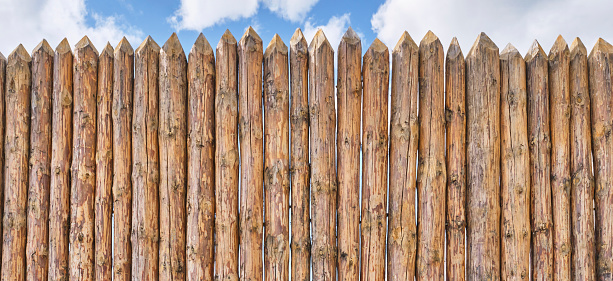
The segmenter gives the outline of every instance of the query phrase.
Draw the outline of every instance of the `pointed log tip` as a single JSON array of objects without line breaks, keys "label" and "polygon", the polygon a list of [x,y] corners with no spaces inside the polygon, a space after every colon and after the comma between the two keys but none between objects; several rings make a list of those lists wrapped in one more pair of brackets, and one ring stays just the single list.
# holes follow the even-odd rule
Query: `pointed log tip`
[{"label": "pointed log tip", "polygon": [[184,53],[184,51],[177,35],[177,34],[173,32],[173,33],[165,43],[162,48],[166,53],[176,52],[180,53]]},{"label": "pointed log tip", "polygon": [[495,50],[497,54],[498,52],[498,48],[494,42],[483,32],[481,32],[472,46],[468,53],[467,57],[472,56],[474,56],[478,48],[486,48],[491,50]]},{"label": "pointed log tip", "polygon": [[439,39],[430,29],[423,38],[420,43],[420,45],[425,44],[430,44],[436,41],[439,41]]},{"label": "pointed log tip", "polygon": [[462,57],[463,59],[463,53],[462,53],[460,45],[456,37],[453,37],[449,46],[447,53],[447,58],[449,59],[453,59],[458,57]]},{"label": "pointed log tip", "polygon": [[151,36],[148,36],[139,46],[135,51],[135,53],[139,54],[146,50],[151,49],[155,52],[159,52],[160,48],[158,44],[155,42]]},{"label": "pointed log tip", "polygon": [[64,54],[72,51],[69,43],[67,39],[65,37],[58,45],[56,48],[55,52],[58,54]]},{"label": "pointed log tip", "polygon": [[222,36],[217,46],[217,48],[219,48],[224,45],[226,44],[235,45],[237,44],[237,42],[235,38],[228,28],[226,30]]},{"label": "pointed log tip", "polygon": [[406,46],[410,49],[416,49],[418,48],[416,44],[407,31],[404,31],[399,40],[395,46],[393,50],[393,52],[399,52],[404,47],[402,46]]},{"label": "pointed log tip", "polygon": [[518,57],[521,59],[523,59],[519,51],[510,43],[508,43],[500,54],[500,59],[503,60],[509,60],[514,57]]},{"label": "pointed log tip", "polygon": [[10,61],[15,61],[19,60],[27,62],[31,62],[31,58],[24,46],[20,43],[17,48],[16,48],[9,54],[8,59]]},{"label": "pointed log tip", "polygon": [[120,51],[119,50],[118,48],[115,52],[110,42],[107,42],[107,43],[104,49],[101,51],[100,56],[100,57],[104,56],[108,56],[109,57],[114,58],[114,54],[116,51]]},{"label": "pointed log tip", "polygon": [[318,30],[314,36],[309,47],[309,49],[314,50],[319,49],[323,46],[328,46],[328,48],[332,49],[331,45],[325,35],[322,29],[318,29]]},{"label": "pointed log tip", "polygon": [[366,53],[383,53],[388,52],[388,49],[386,45],[377,38],[375,38],[375,39],[369,48]]},{"label": "pointed log tip", "polygon": [[87,36],[85,36],[75,45],[75,49],[77,50],[81,50],[86,48],[89,47],[93,50],[96,55],[98,55],[98,52],[94,45]]},{"label": "pointed log tip", "polygon": [[251,26],[249,26],[241,38],[239,42],[239,45],[245,45],[249,43],[250,42],[260,45],[262,44],[262,41],[260,37],[256,32]]},{"label": "pointed log tip", "polygon": [[201,33],[200,33],[192,47],[190,53],[197,53],[212,54],[213,50],[211,46],[205,36]]},{"label": "pointed log tip", "polygon": [[115,49],[115,52],[119,52],[126,53],[130,55],[133,55],[134,51],[131,45],[124,35],[124,37],[120,40],[120,41]]},{"label": "pointed log tip", "polygon": [[288,50],[287,46],[284,43],[281,38],[278,34],[275,34],[266,49],[264,56],[266,57],[270,56],[273,52],[278,52],[282,54],[287,54]]},{"label": "pointed log tip", "polygon": [[540,45],[537,40],[534,40],[534,41],[527,53],[525,57],[526,62],[527,61],[530,61],[538,57],[539,56],[546,58],[547,58],[547,56],[545,52]]},{"label": "pointed log tip", "polygon": [[610,43],[601,38],[599,38],[594,46],[591,51],[589,57],[591,57],[599,53],[611,53],[611,52],[613,48]]},{"label": "pointed log tip", "polygon": [[52,48],[49,44],[46,39],[44,39],[33,49],[32,54],[33,54],[40,51],[44,52],[51,56],[55,55],[54,54],[54,52]]},{"label": "pointed log tip", "polygon": [[290,40],[290,45],[293,46],[300,44],[302,44],[306,46],[307,44],[306,40],[300,28],[297,28],[292,36]]},{"label": "pointed log tip", "polygon": [[559,35],[550,50],[549,57],[551,58],[557,54],[566,52],[567,54],[569,51],[569,49],[567,44],[563,37],[560,35]]},{"label": "pointed log tip", "polygon": [[576,37],[571,44],[570,50],[572,58],[578,54],[582,55],[587,56],[587,50],[583,43],[580,39],[579,37]]},{"label": "pointed log tip", "polygon": [[354,44],[362,42],[358,35],[352,28],[351,26],[350,26],[342,37],[341,42],[341,43],[344,42],[348,44]]}]

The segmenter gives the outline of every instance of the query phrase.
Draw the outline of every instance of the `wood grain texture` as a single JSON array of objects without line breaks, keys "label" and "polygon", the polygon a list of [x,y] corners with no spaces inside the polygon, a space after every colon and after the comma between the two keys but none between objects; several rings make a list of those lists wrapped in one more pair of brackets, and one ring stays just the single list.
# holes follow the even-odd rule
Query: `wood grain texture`
[{"label": "wood grain texture", "polygon": [[595,280],[596,266],[594,222],[594,178],[592,174],[592,153],[590,107],[590,99],[588,73],[587,51],[580,39],[576,38],[571,44],[569,70],[570,79],[569,83],[570,95],[570,123],[571,177],[571,217],[572,227],[571,231],[572,259],[571,264],[572,272],[571,279],[576,280]]},{"label": "wood grain texture", "polygon": [[28,185],[28,170],[30,123],[30,109],[32,78],[31,68],[32,64],[30,55],[21,44],[8,56],[6,70],[6,83],[5,96],[6,116],[11,117],[6,120],[6,133],[4,141],[6,162],[4,166],[4,189],[3,235],[1,280],[25,280],[26,276],[26,215],[28,203],[27,199]]},{"label": "wood grain texture", "polygon": [[132,132],[132,186],[133,190],[132,211],[132,280],[140,281],[158,280],[159,266],[159,179],[160,181],[158,132],[159,122],[159,85],[158,81],[159,53],[160,47],[151,37],[147,37],[135,51],[135,63]]},{"label": "wood grain texture", "polygon": [[[4,144],[6,124],[5,118],[6,108],[5,106],[6,74],[7,61],[3,54],[0,51],[0,212],[4,211],[4,188],[5,190],[4,173],[5,157],[4,150],[5,146]],[[2,233],[3,225],[4,224],[0,223],[0,233]],[[0,251],[1,253],[3,243],[0,243]],[[3,213],[0,213],[1,217]]]},{"label": "wood grain texture", "polygon": [[28,193],[27,224],[26,267],[26,280],[41,280],[48,277],[48,257],[49,205],[51,166],[51,125],[52,121],[51,108],[53,85],[53,71],[54,51],[44,39],[32,52],[32,79],[30,132],[29,178]]},{"label": "wood grain texture", "polygon": [[501,205],[502,209],[501,228],[502,233],[501,244],[501,279],[506,280],[528,280],[530,272],[530,262],[528,258],[530,254],[530,184],[527,117],[526,64],[521,54],[510,44],[501,52],[500,59],[501,91],[501,110],[500,114],[501,130]]},{"label": "wood grain texture", "polygon": [[185,280],[186,270],[186,226],[187,148],[187,64],[186,56],[177,36],[174,32],[160,50],[159,63],[159,129],[158,133],[160,164],[160,233],[159,256],[159,280],[166,281]]},{"label": "wood grain texture", "polygon": [[49,208],[49,261],[48,280],[69,280],[69,245],[70,223],[70,190],[71,186],[70,167],[72,152],[73,80],[73,55],[68,41],[64,38],[56,48],[54,56],[54,78],[52,99],[52,132],[51,175]]},{"label": "wood grain texture", "polygon": [[338,273],[339,280],[359,280],[360,266],[360,161],[362,92],[361,59],[362,51],[360,39],[351,26],[343,36],[338,48],[337,59],[337,120],[338,124],[336,141],[337,155],[338,201]]},{"label": "wood grain texture", "polygon": [[238,153],[238,65],[237,43],[231,32],[227,29],[216,47],[216,80],[215,117],[217,121],[215,133],[216,139],[215,161],[216,165],[215,176],[215,197],[216,207],[215,230],[216,234],[215,269],[215,280],[222,280],[235,281],[239,280],[238,273],[239,243],[238,222],[239,224],[238,201],[239,188]]},{"label": "wood grain texture", "polygon": [[500,280],[500,188],[499,184],[500,168],[500,66],[498,48],[485,33],[481,33],[470,50],[466,58],[466,99],[467,133],[467,236],[467,280]]},{"label": "wood grain texture", "polygon": [[419,130],[418,113],[418,61],[419,52],[418,47],[408,33],[405,31],[392,52],[391,106],[389,168],[389,214],[387,252],[387,277],[389,281],[414,280],[417,236],[415,203],[416,199],[416,171]]},{"label": "wood grain texture", "polygon": [[385,280],[385,260],[387,220],[386,216],[387,196],[388,109],[389,75],[389,50],[379,39],[375,39],[365,54],[363,60],[363,77],[364,81],[362,141],[363,145],[362,156],[362,186],[361,259],[361,280]]},{"label": "wood grain texture", "polygon": [[291,90],[290,94],[291,142],[291,161],[290,176],[292,209],[291,214],[291,279],[299,281],[310,281],[311,242],[310,237],[310,175],[309,152],[309,118],[308,95],[308,45],[300,29],[297,29],[290,40],[290,84]]}]

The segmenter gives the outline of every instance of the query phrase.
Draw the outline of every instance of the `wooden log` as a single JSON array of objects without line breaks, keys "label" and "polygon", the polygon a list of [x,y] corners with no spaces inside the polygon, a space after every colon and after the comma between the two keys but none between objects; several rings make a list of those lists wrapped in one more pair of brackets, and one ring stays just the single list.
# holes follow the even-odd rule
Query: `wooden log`
[{"label": "wooden log", "polygon": [[350,27],[342,38],[338,48],[337,59],[337,104],[338,108],[337,150],[338,204],[338,274],[339,280],[358,280],[360,271],[360,147],[362,95],[361,58],[362,51],[361,40],[355,31]]},{"label": "wooden log", "polygon": [[278,280],[289,280],[289,201],[290,197],[289,188],[290,179],[289,174],[289,119],[288,48],[276,33],[264,53],[264,117],[266,121],[264,128],[265,152],[264,164],[265,214],[265,279],[271,281]]},{"label": "wooden log", "polygon": [[336,179],[334,138],[336,126],[336,120],[334,96],[334,50],[320,28],[315,35],[309,46],[309,120],[311,125],[310,130],[311,188],[312,240],[312,279],[317,280],[327,280],[332,281],[336,280],[337,256],[336,237],[337,183]]},{"label": "wooden log", "polygon": [[160,216],[159,273],[159,280],[185,280],[186,252],[186,190],[187,168],[186,156],[187,148],[187,62],[185,54],[176,33],[173,33],[160,50],[159,63],[159,129],[158,133],[160,164]]},{"label": "wooden log", "polygon": [[263,53],[262,40],[250,26],[238,43],[238,69],[239,89],[238,98],[240,161],[240,222],[239,226],[240,240],[240,248],[239,275],[241,280],[261,280],[263,275],[262,246],[263,222],[263,136],[262,113],[262,67]]},{"label": "wooden log", "polygon": [[238,155],[238,87],[238,74],[237,43],[230,31],[226,29],[216,48],[216,80],[215,113],[216,127],[215,132],[216,140],[215,161],[216,165],[215,174],[215,232],[216,240],[215,263],[215,280],[238,281],[239,236],[238,227],[239,220],[238,205],[239,186]]},{"label": "wooden log", "polygon": [[550,119],[551,131],[551,181],[553,216],[553,253],[554,257],[553,276],[554,280],[571,280],[571,194],[570,169],[570,107],[569,84],[569,66],[570,52],[564,39],[560,34],[549,53],[548,76],[550,95]]},{"label": "wooden log", "polygon": [[49,207],[49,261],[48,280],[69,280],[69,245],[70,223],[70,166],[72,154],[73,86],[73,55],[68,41],[64,38],[56,48],[54,56],[54,78],[52,102],[52,129],[51,178]]},{"label": "wooden log", "polygon": [[215,194],[214,185],[215,165],[214,161],[215,145],[215,63],[214,52],[206,38],[200,33],[190,52],[187,76],[188,82],[188,152],[187,156],[188,160],[187,219],[187,280],[213,280],[214,268],[214,240]]},{"label": "wooden log", "polygon": [[580,39],[576,38],[572,43],[570,48],[569,69],[570,108],[571,112],[570,119],[571,181],[571,217],[572,227],[571,231],[572,259],[571,264],[573,280],[595,280],[596,265],[595,267],[596,255],[594,245],[595,240],[594,235],[594,179],[592,175],[592,153],[590,109],[590,99],[588,74],[587,51]]},{"label": "wooden log", "polygon": [[591,102],[592,138],[595,183],[594,200],[595,204],[596,266],[596,280],[609,280],[613,273],[613,229],[613,196],[611,189],[613,182],[613,140],[611,136],[613,114],[612,110],[613,98],[611,94],[613,90],[612,74],[613,64],[612,57],[613,47],[603,39],[599,39],[588,57],[590,98]]},{"label": "wooden log", "polygon": [[408,33],[405,31],[392,52],[391,107],[390,159],[389,212],[388,237],[387,278],[391,281],[414,280],[415,272],[416,246],[416,217],[415,209],[417,152],[419,131],[418,114],[418,47]]},{"label": "wooden log", "polygon": [[113,212],[114,216],[113,229],[113,280],[126,281],[131,279],[131,220],[132,212],[131,208],[132,198],[132,141],[131,137],[132,127],[132,121],[134,77],[134,50],[125,37],[119,43],[114,52],[112,109],[113,147],[112,151],[113,155]]},{"label": "wooden log", "polygon": [[310,237],[310,176],[309,153],[309,119],[308,96],[308,45],[299,27],[293,35],[290,41],[290,77],[291,97],[290,101],[291,127],[291,161],[290,176],[292,209],[291,214],[291,280],[310,281],[311,242]]},{"label": "wooden log", "polygon": [[114,50],[109,42],[100,53],[98,67],[98,84],[96,120],[97,131],[96,146],[96,178],[95,201],[95,274],[96,280],[108,280],[113,278],[113,182],[113,138],[113,123],[112,116],[113,96]]},{"label": "wooden log", "polygon": [[501,97],[501,110],[500,114],[501,130],[501,193],[502,219],[501,229],[502,233],[501,244],[501,276],[503,280],[529,280],[530,266],[530,260],[525,257],[530,257],[530,183],[527,120],[526,64],[524,60],[518,51],[509,43],[500,55]]},{"label": "wooden log", "polygon": [[445,196],[446,178],[445,155],[445,126],[444,67],[444,49],[439,39],[429,30],[420,43],[419,50],[419,150],[417,181],[418,210],[417,215],[418,226],[417,231],[417,280],[444,280],[445,222]]},{"label": "wooden log", "polygon": [[361,243],[362,250],[361,261],[361,280],[385,280],[385,247],[387,225],[386,210],[387,203],[388,127],[388,110],[389,72],[389,50],[379,39],[375,39],[364,55],[363,62],[364,95],[362,137],[363,148],[362,155],[362,202]]},{"label": "wooden log", "polygon": [[94,280],[94,274],[94,203],[96,180],[96,106],[98,83],[98,52],[87,36],[84,36],[75,47],[73,64],[74,68],[73,84],[74,90],[72,159],[71,176],[72,181],[70,195],[71,212],[70,245],[70,280]]},{"label": "wooden log", "polygon": [[7,118],[6,123],[5,148],[4,183],[5,191],[3,221],[3,236],[1,280],[25,280],[26,274],[26,218],[28,182],[28,158],[29,150],[31,83],[32,74],[31,69],[31,57],[21,44],[8,56],[6,71],[6,87],[5,91],[6,113]]},{"label": "wooden log", "polygon": [[29,182],[27,194],[28,201],[27,208],[26,276],[27,280],[42,280],[48,277],[48,241],[49,203],[51,166],[51,102],[53,87],[53,68],[54,50],[44,39],[32,52],[32,86],[31,101],[29,173]]},{"label": "wooden log", "polygon": [[498,48],[485,33],[481,33],[470,50],[466,58],[466,99],[467,133],[467,227],[467,280],[500,280],[500,191],[499,187],[500,165],[500,67]]},{"label": "wooden log", "polygon": [[132,130],[132,185],[133,189],[132,212],[132,277],[134,281],[158,280],[159,220],[159,178],[160,180],[158,133],[159,120],[158,99],[159,88],[158,77],[159,55],[160,47],[149,35],[135,51],[135,67]]},{"label": "wooden log", "polygon": [[[0,217],[4,209],[4,191],[5,187],[4,182],[4,171],[5,159],[4,148],[5,130],[6,124],[5,117],[5,102],[6,78],[6,71],[7,61],[3,54],[0,51]],[[0,223],[0,233],[2,233],[3,229],[2,223]],[[0,243],[0,254],[2,250],[2,243]]]},{"label": "wooden log", "polygon": [[466,244],[465,240],[466,216],[465,206],[466,200],[466,122],[465,99],[465,60],[457,40],[454,36],[448,49],[445,64],[445,85],[446,91],[445,100],[446,136],[447,204],[446,226],[447,246],[446,250],[447,258],[446,274],[449,280],[465,281],[465,250]]}]

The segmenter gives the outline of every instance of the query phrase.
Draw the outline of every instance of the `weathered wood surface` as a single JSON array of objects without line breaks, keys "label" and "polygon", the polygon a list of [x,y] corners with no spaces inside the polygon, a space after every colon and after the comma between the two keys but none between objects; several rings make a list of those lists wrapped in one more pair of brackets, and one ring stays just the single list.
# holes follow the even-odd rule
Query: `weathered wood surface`
[{"label": "weathered wood surface", "polygon": [[32,52],[32,78],[30,133],[29,176],[27,213],[26,280],[41,280],[48,277],[48,241],[49,203],[51,166],[51,103],[53,87],[53,71],[54,51],[45,39]]},{"label": "weathered wood surface", "polygon": [[570,116],[571,184],[571,217],[572,227],[571,232],[572,258],[571,265],[572,272],[571,279],[576,280],[595,280],[596,264],[594,229],[594,178],[592,174],[592,153],[590,107],[590,99],[588,73],[587,51],[580,39],[576,38],[571,44],[569,61]]},{"label": "weathered wood surface", "polygon": [[158,260],[159,240],[159,182],[160,178],[158,142],[159,110],[158,102],[159,86],[158,79],[159,53],[160,47],[151,37],[147,37],[135,51],[135,63],[132,132],[132,186],[133,190],[132,211],[132,277],[134,281],[157,280],[159,269]]},{"label": "weathered wood surface", "polygon": [[187,156],[187,59],[177,36],[174,32],[160,50],[159,63],[159,129],[158,133],[160,165],[160,213],[159,280],[164,281],[185,280],[186,270],[186,214]]},{"label": "weathered wood surface", "polygon": [[291,161],[290,176],[292,209],[291,214],[291,262],[291,279],[299,281],[310,281],[311,242],[310,235],[310,176],[309,153],[309,118],[308,95],[308,45],[300,29],[297,29],[290,40],[290,74],[291,100],[290,105],[291,131]]},{"label": "weathered wood surface", "polygon": [[466,213],[465,209],[466,197],[466,131],[465,88],[465,60],[457,40],[454,36],[449,46],[445,63],[445,103],[446,139],[447,201],[446,228],[447,246],[446,251],[447,257],[446,272],[448,279],[461,281],[465,280],[465,255]]},{"label": "weathered wood surface", "polygon": [[214,52],[204,35],[200,33],[190,52],[187,76],[188,82],[188,114],[187,118],[188,128],[188,147],[187,156],[188,162],[187,213],[187,266],[187,280],[213,280],[214,268],[214,240],[215,194],[214,185],[215,165],[214,161],[215,143],[215,65]]},{"label": "weathered wood surface", "polygon": [[216,241],[215,262],[215,280],[238,281],[239,236],[238,229],[238,196],[239,192],[238,149],[238,68],[237,43],[230,31],[226,30],[219,42],[216,49],[216,79],[215,114],[215,120],[217,120],[215,133],[216,139],[215,161],[216,165],[215,174],[215,209],[216,213],[215,222]]},{"label": "weathered wood surface", "polygon": [[466,94],[467,138],[467,226],[467,280],[500,280],[500,188],[499,184],[500,168],[500,66],[498,48],[485,33],[481,33],[470,50],[466,58]]},{"label": "weathered wood surface", "polygon": [[337,120],[338,124],[336,141],[337,153],[338,201],[338,273],[339,280],[359,280],[360,263],[360,150],[362,94],[361,58],[362,52],[361,41],[356,32],[350,27],[343,36],[338,47],[337,60]]},{"label": "weathered wood surface", "polygon": [[336,280],[337,259],[336,234],[337,187],[335,157],[335,141],[336,117],[334,95],[334,50],[320,28],[309,45],[309,115],[310,125],[311,192],[312,236],[312,279],[331,281]]},{"label": "weathered wood surface", "polygon": [[445,198],[446,180],[445,151],[445,107],[444,84],[444,49],[439,39],[429,30],[420,43],[419,48],[419,150],[417,181],[417,190],[418,204],[417,219],[418,223],[417,232],[417,280],[443,280],[445,275],[445,265],[444,261],[445,253]]},{"label": "weathered wood surface", "polygon": [[385,260],[387,223],[386,212],[387,201],[388,121],[389,59],[389,50],[379,39],[375,39],[365,54],[363,60],[363,75],[364,81],[362,142],[363,146],[362,157],[362,192],[361,253],[361,280],[385,280]]},{"label": "weathered wood surface", "polygon": [[26,220],[28,201],[27,202],[28,183],[30,119],[32,75],[31,69],[32,61],[30,56],[21,44],[8,56],[6,68],[6,77],[5,102],[7,119],[5,124],[6,128],[4,141],[6,162],[4,166],[4,197],[2,261],[1,274],[1,280],[26,280]]},{"label": "weathered wood surface", "polygon": [[408,33],[404,32],[392,52],[391,107],[391,123],[389,159],[390,163],[389,182],[389,214],[387,256],[387,277],[389,281],[414,280],[417,238],[415,203],[417,153],[419,132],[418,113],[418,61],[419,52],[418,47]]},{"label": "weathered wood surface", "polygon": [[[5,117],[6,109],[5,105],[6,75],[6,71],[7,61],[3,54],[0,51],[0,141],[2,142],[0,145],[0,212],[0,216],[2,216],[4,208],[4,189],[5,185],[4,178],[4,171],[5,159],[4,148],[5,130],[6,124]],[[2,233],[3,223],[0,223],[0,233]],[[0,252],[2,249],[2,243],[0,243]]]},{"label": "weathered wood surface", "polygon": [[502,52],[500,56],[501,98],[500,118],[501,124],[501,205],[502,209],[501,268],[501,279],[506,280],[528,280],[530,272],[530,260],[525,257],[530,257],[530,185],[527,116],[526,65],[521,55],[510,43]]}]

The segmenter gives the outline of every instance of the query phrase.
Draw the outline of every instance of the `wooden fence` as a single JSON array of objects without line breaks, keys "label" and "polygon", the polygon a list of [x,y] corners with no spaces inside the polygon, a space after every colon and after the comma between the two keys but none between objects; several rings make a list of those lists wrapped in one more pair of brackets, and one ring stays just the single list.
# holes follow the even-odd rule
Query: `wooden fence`
[{"label": "wooden fence", "polygon": [[335,94],[334,50],[320,29],[309,45],[298,28],[288,48],[277,34],[265,50],[259,36],[250,27],[238,43],[227,30],[214,50],[201,33],[187,57],[175,33],[161,48],[149,36],[135,51],[124,38],[114,50],[109,44],[99,53],[86,36],[72,49],[64,39],[54,51],[45,40],[30,55],[21,45],[0,63],[0,136],[5,145],[0,147],[0,201],[2,213],[1,280],[290,280],[444,280],[611,280],[613,263],[613,47],[600,38],[589,55],[578,37],[569,48],[560,36],[548,55],[536,41],[524,58],[511,44],[502,51],[484,34],[480,34],[465,58],[455,38],[446,53],[438,38],[429,31],[418,46],[405,31],[391,53],[391,86],[389,49],[377,38],[362,57],[361,40],[351,28],[342,38],[337,55],[338,68]]}]

